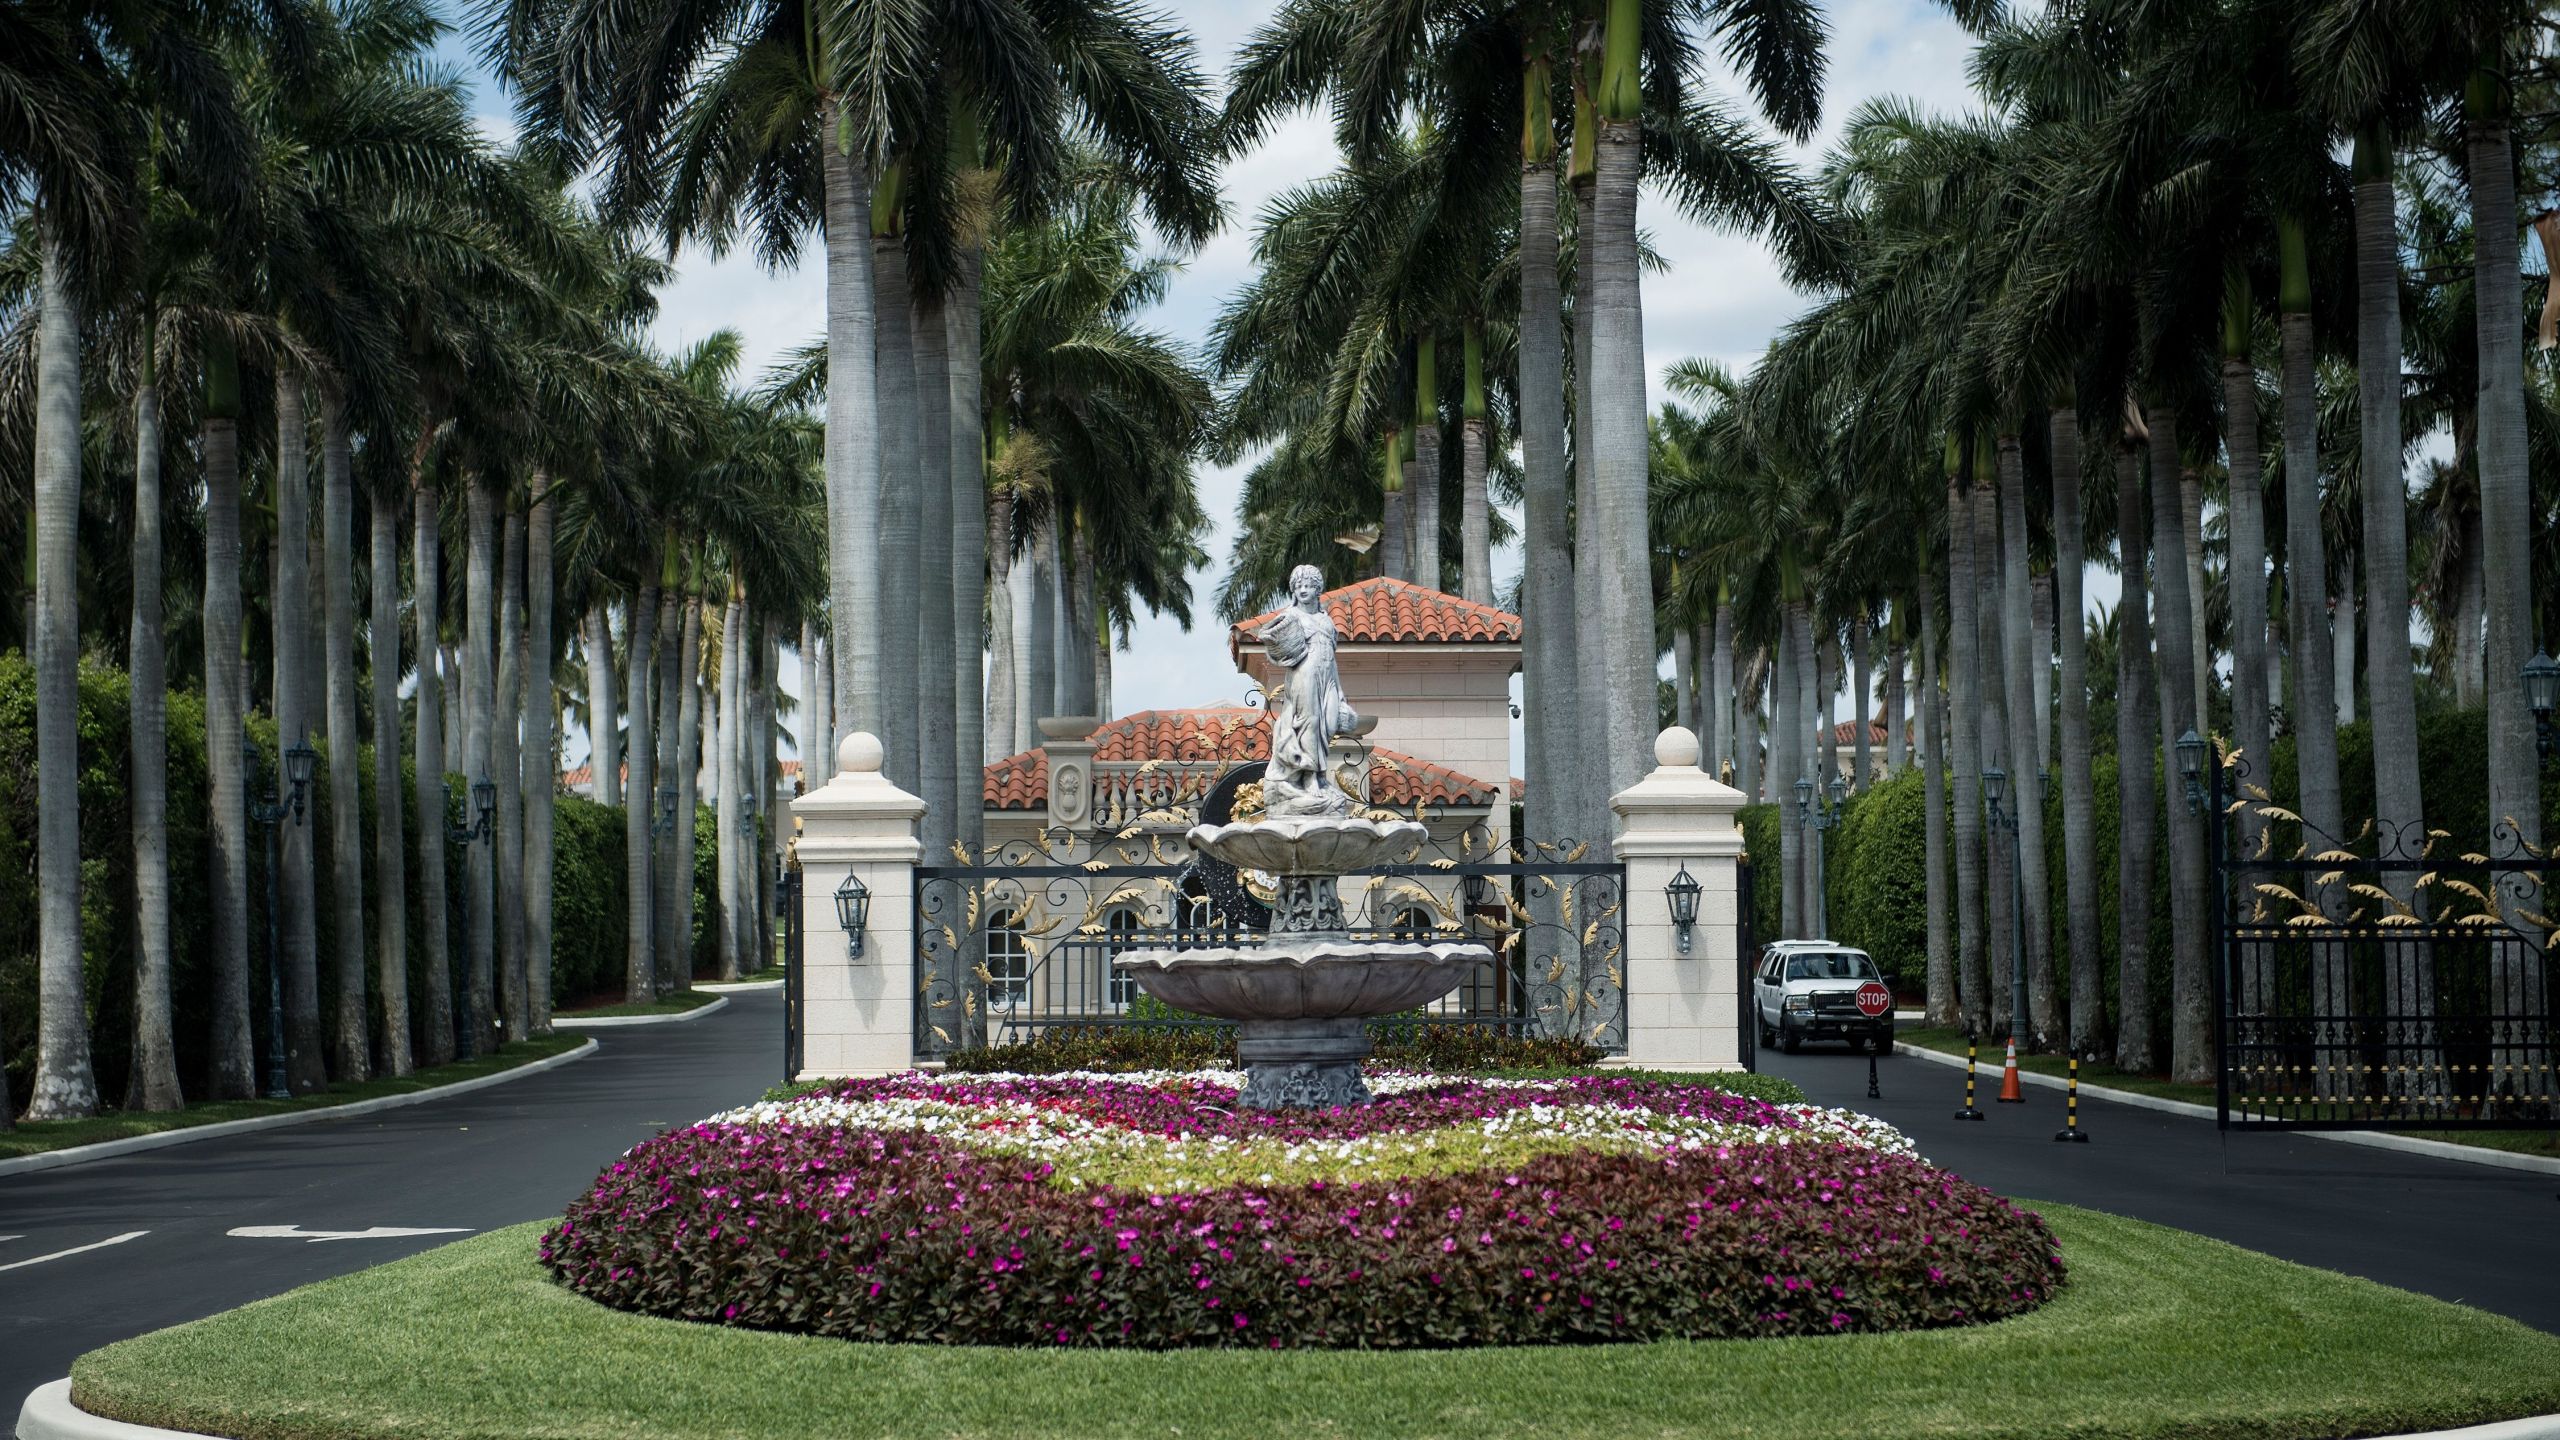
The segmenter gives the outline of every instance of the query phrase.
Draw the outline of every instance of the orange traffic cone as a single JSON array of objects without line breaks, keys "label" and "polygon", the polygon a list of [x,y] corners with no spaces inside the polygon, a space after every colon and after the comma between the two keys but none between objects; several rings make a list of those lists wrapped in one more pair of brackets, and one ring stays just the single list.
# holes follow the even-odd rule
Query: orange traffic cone
[{"label": "orange traffic cone", "polygon": [[2003,1080],[1997,1102],[2005,1104],[2023,1104],[2024,1100],[2017,1060],[2015,1040],[2013,1035],[2007,1043]]}]

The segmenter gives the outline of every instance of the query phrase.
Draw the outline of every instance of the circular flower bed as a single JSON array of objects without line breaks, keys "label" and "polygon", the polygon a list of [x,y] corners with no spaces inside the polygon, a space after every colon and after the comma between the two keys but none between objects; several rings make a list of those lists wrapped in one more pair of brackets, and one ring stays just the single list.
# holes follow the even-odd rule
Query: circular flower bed
[{"label": "circular flower bed", "polygon": [[1698,1085],[1595,1078],[1511,1082],[1396,1073],[1372,1077],[1378,1103],[1334,1112],[1237,1112],[1240,1073],[1215,1071],[1124,1075],[896,1077],[844,1083],[791,1101],[750,1106],[643,1143],[610,1166],[544,1237],[540,1259],[566,1285],[605,1304],[664,1316],[884,1341],[1124,1346],[1411,1347],[1833,1333],[1974,1323],[2031,1310],[2063,1282],[2063,1267],[2040,1217],[1923,1161],[1892,1127],[1850,1112],[1769,1103]]}]

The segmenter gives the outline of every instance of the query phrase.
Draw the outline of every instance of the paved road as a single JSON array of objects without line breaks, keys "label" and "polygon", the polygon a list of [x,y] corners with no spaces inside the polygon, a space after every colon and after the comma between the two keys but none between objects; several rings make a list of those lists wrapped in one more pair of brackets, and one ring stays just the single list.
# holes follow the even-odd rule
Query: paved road
[{"label": "paved road", "polygon": [[1986,1065],[1982,1123],[1953,1120],[1962,1100],[1961,1071],[1900,1055],[1880,1061],[1881,1100],[1866,1100],[1866,1060],[1822,1045],[1795,1056],[1763,1051],[1761,1069],[1793,1078],[1815,1101],[1874,1113],[1906,1131],[1930,1159],[2004,1193],[2064,1202],[2194,1231],[2305,1264],[2352,1274],[2504,1314],[2547,1331],[2560,1332],[2560,1177],[2439,1160],[2280,1132],[2218,1132],[2213,1122],[2082,1098],[2081,1116],[2090,1144],[2055,1144],[2065,1105],[2060,1092],[2029,1086],[2024,1105],[1994,1105],[1999,1071]]},{"label": "paved road", "polygon": [[607,1159],[659,1130],[753,1098],[779,1078],[779,991],[735,993],[724,1011],[689,1024],[598,1030],[599,1052],[559,1069],[489,1089],[381,1113],[227,1138],[0,1180],[1,1266],[143,1230],[137,1239],[0,1272],[0,1424],[10,1424],[26,1391],[65,1374],[74,1356],[115,1340],[221,1311],[328,1276],[363,1268],[457,1238],[452,1234],[329,1241],[230,1237],[235,1226],[298,1226],[307,1231],[392,1227],[489,1229],[557,1214]]}]

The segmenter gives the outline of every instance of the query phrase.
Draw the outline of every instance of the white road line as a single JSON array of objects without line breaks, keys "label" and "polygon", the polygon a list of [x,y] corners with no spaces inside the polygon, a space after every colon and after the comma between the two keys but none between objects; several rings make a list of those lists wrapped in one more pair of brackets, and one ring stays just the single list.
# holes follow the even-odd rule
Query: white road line
[{"label": "white road line", "polygon": [[450,1227],[412,1228],[398,1227],[373,1227],[360,1231],[307,1231],[296,1225],[266,1225],[234,1228],[226,1232],[229,1237],[302,1240],[315,1243],[327,1241],[401,1238],[450,1233],[469,1233],[466,1228]]},{"label": "white road line", "polygon": [[122,1234],[90,1244],[67,1249],[0,1266],[0,1272],[22,1268],[126,1242],[151,1232],[137,1231]]},{"label": "white road line", "polygon": [[0,1242],[12,1241],[23,1238],[21,1235],[0,1235]]}]

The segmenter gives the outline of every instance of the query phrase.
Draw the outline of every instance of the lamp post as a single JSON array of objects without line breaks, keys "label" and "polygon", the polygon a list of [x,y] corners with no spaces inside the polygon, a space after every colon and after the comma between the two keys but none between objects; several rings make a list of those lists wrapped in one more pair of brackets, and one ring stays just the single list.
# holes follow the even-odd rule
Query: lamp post
[{"label": "lamp post", "polygon": [[[1815,829],[1813,811],[1814,782],[1809,778],[1799,778],[1794,784],[1796,799],[1799,832],[1807,849],[1803,858],[1803,878],[1806,882],[1799,891],[1806,896],[1798,921],[1809,933],[1820,930],[1811,915],[1815,873],[1818,868],[1818,835]],[[1810,935],[1801,938],[1819,938]]]},{"label": "lamp post", "polygon": [[2535,719],[2538,756],[2547,763],[2560,749],[2560,729],[2554,725],[2554,709],[2560,709],[2560,661],[2540,650],[2523,666],[2522,677],[2528,705]]},{"label": "lamp post", "polygon": [[2008,777],[1999,768],[1986,768],[1981,777],[1989,825],[1995,834],[2005,831],[2011,851],[2012,907],[2012,988],[2010,1030],[2013,1040],[2024,1031],[2026,1019],[2026,968],[2023,944],[2024,914],[2018,823],[2013,807],[2003,807]]},{"label": "lamp post", "polygon": [[[462,824],[448,823],[446,835],[450,844],[463,847],[488,840],[492,833],[496,803],[496,785],[485,777],[470,786],[471,808]],[[479,1024],[470,973],[468,966],[462,967],[458,983],[453,986],[459,1002],[459,1032],[458,1059],[474,1059],[479,1052]],[[448,813],[453,808],[450,780],[443,785]]]},{"label": "lamp post", "polygon": [[2191,814],[2201,814],[2206,806],[2203,772],[2207,743],[2190,727],[2175,742],[2176,757],[2184,783],[2185,794]]},{"label": "lamp post", "polygon": [[672,834],[675,828],[677,810],[681,792],[671,783],[662,783],[656,793],[657,807],[651,823],[652,835],[662,838]]},{"label": "lamp post", "polygon": [[861,958],[864,948],[864,936],[871,893],[855,874],[849,872],[834,894],[839,922],[847,937],[849,958]]},{"label": "lamp post", "polygon": [[[266,911],[270,1041],[265,1098],[282,1100],[291,1096],[286,1077],[285,1038],[281,994],[277,884],[279,863],[277,826],[289,816],[297,827],[304,822],[306,791],[312,780],[316,751],[299,740],[283,754],[287,793],[280,798],[272,778],[268,781],[263,799],[254,793],[255,785],[244,785],[248,818],[267,832]],[[243,739],[245,775],[253,782],[264,773],[263,755],[253,741]]]}]

